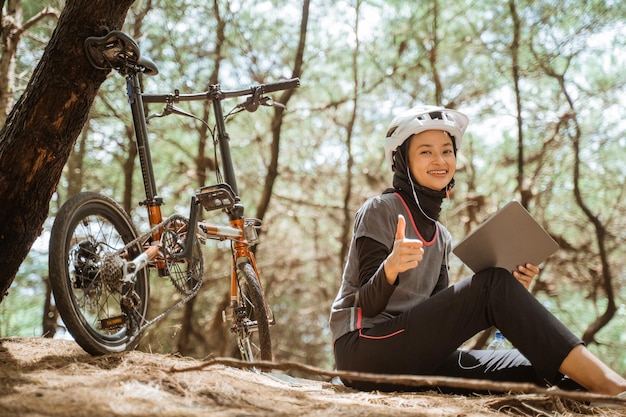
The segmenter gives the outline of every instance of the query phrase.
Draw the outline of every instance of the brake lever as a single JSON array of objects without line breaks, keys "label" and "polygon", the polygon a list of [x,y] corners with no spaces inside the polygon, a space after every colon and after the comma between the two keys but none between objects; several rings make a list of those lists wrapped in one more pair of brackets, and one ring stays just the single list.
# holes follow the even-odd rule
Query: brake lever
[{"label": "brake lever", "polygon": [[261,104],[262,106],[264,101],[265,97],[261,96],[261,92],[258,88],[253,91],[252,95],[248,96],[245,101],[237,105],[238,108],[241,108],[251,113],[256,111]]},{"label": "brake lever", "polygon": [[168,101],[164,109],[161,113],[158,113],[152,114],[146,117],[146,123],[148,123],[151,119],[164,117],[170,115],[173,111],[173,107],[172,103]]},{"label": "brake lever", "polygon": [[264,106],[273,107],[279,107],[283,109],[286,109],[286,105],[282,103],[278,102],[276,102],[268,98],[264,104],[263,104]]},{"label": "brake lever", "polygon": [[245,102],[240,103],[235,107],[243,109],[249,112],[255,112],[259,106],[276,107],[280,107],[286,109],[285,105],[281,103],[273,101],[269,96],[259,96],[255,94],[248,97]]},{"label": "brake lever", "polygon": [[171,106],[171,113],[172,113],[188,117],[195,119],[202,120],[198,118],[198,117],[191,113],[187,112],[182,109],[175,106]]},{"label": "brake lever", "polygon": [[159,118],[167,116],[171,114],[176,114],[200,120],[198,117],[179,108],[175,106],[169,101],[164,108],[163,112],[150,115],[146,118],[146,122],[153,118]]}]

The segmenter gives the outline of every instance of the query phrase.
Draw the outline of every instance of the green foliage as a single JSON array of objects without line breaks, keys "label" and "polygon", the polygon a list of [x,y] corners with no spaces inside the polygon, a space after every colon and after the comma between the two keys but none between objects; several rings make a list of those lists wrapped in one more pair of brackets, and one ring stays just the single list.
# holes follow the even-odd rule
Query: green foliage
[{"label": "green foliage", "polygon": [[45,303],[46,286],[43,279],[47,276],[47,247],[44,239],[38,239],[28,257],[21,266],[17,276],[9,290],[9,294],[0,305],[0,337],[38,337],[42,335],[43,307]]},{"label": "green foliage", "polygon": [[43,306],[45,301],[43,296],[45,289],[39,274],[35,279],[29,279],[23,276],[21,271],[19,277],[15,280],[10,290],[9,295],[0,305],[0,337],[38,337],[42,335],[42,326]]},{"label": "green foliage", "polygon": [[[571,330],[578,335],[583,333],[586,326],[606,309],[606,299],[595,300],[586,290],[577,286],[565,285],[558,288],[558,296],[549,296],[544,292],[538,293],[537,298]],[[611,365],[619,374],[626,375],[626,351],[622,348],[626,342],[626,334],[624,330],[626,326],[626,303],[621,302],[615,316],[597,335],[594,343],[589,346],[591,351]],[[626,291],[622,288],[619,292],[618,300],[626,300]]]}]

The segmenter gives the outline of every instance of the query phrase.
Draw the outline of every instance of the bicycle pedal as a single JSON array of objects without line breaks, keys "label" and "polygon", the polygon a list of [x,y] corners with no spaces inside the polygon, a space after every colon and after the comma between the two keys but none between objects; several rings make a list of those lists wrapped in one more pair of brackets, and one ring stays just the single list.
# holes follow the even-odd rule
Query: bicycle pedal
[{"label": "bicycle pedal", "polygon": [[125,326],[127,320],[126,315],[121,315],[113,317],[108,317],[100,320],[100,327],[104,330],[108,330],[119,329]]},{"label": "bicycle pedal", "polygon": [[258,331],[258,322],[255,320],[250,320],[248,319],[241,323],[241,324],[246,330],[248,332],[254,332]]},{"label": "bicycle pedal", "polygon": [[236,199],[231,187],[227,184],[223,183],[215,185],[204,187],[196,191],[196,197],[200,203],[201,203],[205,210],[209,211],[219,209],[227,209],[232,207],[236,204]]}]

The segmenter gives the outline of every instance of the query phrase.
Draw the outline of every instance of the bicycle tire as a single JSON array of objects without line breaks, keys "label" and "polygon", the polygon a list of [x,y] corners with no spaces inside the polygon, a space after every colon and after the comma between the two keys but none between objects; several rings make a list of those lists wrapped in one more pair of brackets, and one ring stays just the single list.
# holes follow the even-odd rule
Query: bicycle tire
[{"label": "bicycle tire", "polygon": [[[57,213],[51,232],[49,247],[49,276],[56,305],[64,324],[77,343],[87,352],[95,356],[135,349],[141,338],[141,333],[129,331],[128,320],[120,306],[123,288],[121,279],[114,275],[122,275],[121,270],[114,264],[111,273],[103,272],[104,259],[120,258],[112,255],[138,236],[130,217],[114,200],[94,192],[82,192],[69,199]],[[146,268],[138,272],[133,294],[137,300],[136,313],[141,325],[147,316],[149,297],[149,274]],[[128,256],[131,260],[142,252],[142,247],[138,244],[130,248]],[[116,318],[120,324],[104,327],[104,320],[112,320]]]},{"label": "bicycle tire", "polygon": [[[238,343],[244,360],[254,362],[257,352],[260,353],[261,360],[268,361],[273,360],[269,321],[265,301],[258,277],[254,269],[250,263],[246,262],[239,265],[239,270],[245,278],[245,285],[240,281],[240,302],[245,308],[247,318],[256,323],[256,331],[252,332],[246,330],[237,332]],[[258,342],[250,340],[255,332],[258,337]]]}]

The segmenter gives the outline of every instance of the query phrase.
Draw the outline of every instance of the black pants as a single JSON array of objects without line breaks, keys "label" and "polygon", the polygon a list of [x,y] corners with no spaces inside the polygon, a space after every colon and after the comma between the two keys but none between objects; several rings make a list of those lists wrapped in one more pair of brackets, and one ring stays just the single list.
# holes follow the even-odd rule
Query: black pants
[{"label": "black pants", "polygon": [[[442,291],[408,311],[386,322],[369,329],[356,330],[341,337],[335,342],[334,349],[337,369],[371,373],[433,375],[517,382],[528,382],[543,385],[558,384],[562,377],[558,370],[562,362],[572,349],[583,342],[574,335],[547,310],[505,269],[487,269]],[[496,326],[517,349],[513,350],[491,351],[476,350],[460,352],[457,348],[476,333],[492,326]],[[356,381],[344,381],[347,385],[364,390],[404,390],[410,387],[386,386]]]}]

